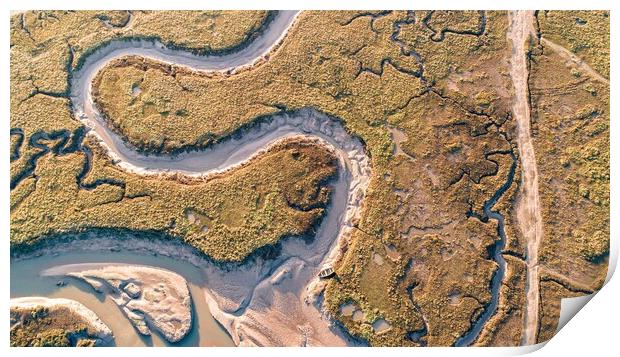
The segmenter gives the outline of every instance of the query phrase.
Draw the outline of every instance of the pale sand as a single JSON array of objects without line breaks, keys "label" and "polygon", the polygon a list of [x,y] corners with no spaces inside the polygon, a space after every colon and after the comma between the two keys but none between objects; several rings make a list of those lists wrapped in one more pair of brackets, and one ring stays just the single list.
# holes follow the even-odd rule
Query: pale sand
[{"label": "pale sand", "polygon": [[170,342],[178,342],[188,334],[192,325],[192,318],[191,299],[186,280],[180,275],[163,269],[145,266],[104,263],[89,263],[85,264],[72,264],[55,267],[41,273],[45,276],[69,276],[81,279],[90,284],[98,292],[108,294],[130,320],[142,335],[151,335],[150,328],[159,332]]},{"label": "pale sand", "polygon": [[59,298],[53,299],[42,297],[22,297],[20,298],[15,298],[10,300],[10,308],[30,309],[34,309],[38,307],[45,307],[51,310],[62,307],[62,308],[66,308],[80,317],[88,324],[90,330],[97,339],[95,346],[106,345],[112,342],[113,338],[112,332],[108,326],[102,322],[96,314],[82,304],[74,300]]},{"label": "pale sand", "polygon": [[[312,272],[307,265],[294,269],[300,260],[290,258],[290,263],[283,259],[265,260],[259,257],[244,264],[215,264],[191,247],[176,240],[151,240],[132,237],[104,236],[92,233],[80,240],[69,239],[54,242],[40,250],[15,258],[16,260],[31,259],[38,256],[60,254],[73,251],[88,252],[122,250],[134,253],[163,256],[177,259],[201,268],[205,274],[207,282],[204,286],[205,298],[212,314],[230,334],[236,344],[241,345],[254,343],[260,345],[274,345],[289,346],[302,345],[309,334],[309,344],[318,345],[355,345],[361,342],[350,339],[346,333],[327,316],[323,316],[320,298],[308,305],[303,300],[305,284],[303,280],[292,280],[300,278],[300,272],[311,271],[310,279],[314,279],[316,272]],[[291,247],[299,248],[306,245],[302,240],[287,238],[282,242]],[[253,320],[243,316],[257,316],[261,315],[260,319],[261,325],[252,324]],[[289,298],[286,304],[280,304],[275,299],[279,296],[284,296]],[[314,326],[313,330],[304,329],[304,326]],[[64,270],[50,271],[60,275]],[[257,313],[253,311],[257,309],[266,309]],[[290,273],[281,274],[289,268]],[[283,318],[288,316],[295,318]]]}]

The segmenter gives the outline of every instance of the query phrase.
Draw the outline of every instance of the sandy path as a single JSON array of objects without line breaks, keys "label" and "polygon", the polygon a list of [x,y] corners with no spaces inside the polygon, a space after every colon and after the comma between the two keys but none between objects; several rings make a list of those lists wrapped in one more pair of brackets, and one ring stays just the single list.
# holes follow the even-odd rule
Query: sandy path
[{"label": "sandy path", "polygon": [[596,290],[592,286],[592,282],[585,282],[566,275],[567,274],[560,273],[544,266],[540,266],[540,272],[547,276],[548,276],[558,281],[564,282],[575,289],[583,291],[592,292]]},{"label": "sandy path", "polygon": [[540,206],[537,165],[531,136],[530,121],[531,123],[528,90],[528,71],[526,55],[528,37],[535,34],[533,23],[533,11],[512,11],[510,15],[510,27],[507,35],[513,46],[510,64],[510,74],[513,82],[514,92],[513,113],[517,123],[517,141],[522,169],[522,181],[520,197],[517,207],[517,217],[522,234],[527,243],[526,252],[527,280],[526,286],[527,302],[522,344],[535,344],[539,311],[539,285],[538,262],[538,251],[542,235],[542,219],[540,211]]},{"label": "sandy path", "polygon": [[550,48],[557,53],[561,57],[566,60],[571,62],[577,66],[581,70],[587,73],[591,77],[596,80],[609,85],[610,83],[608,79],[604,77],[587,64],[586,62],[567,49],[543,37],[541,41],[544,46]]}]

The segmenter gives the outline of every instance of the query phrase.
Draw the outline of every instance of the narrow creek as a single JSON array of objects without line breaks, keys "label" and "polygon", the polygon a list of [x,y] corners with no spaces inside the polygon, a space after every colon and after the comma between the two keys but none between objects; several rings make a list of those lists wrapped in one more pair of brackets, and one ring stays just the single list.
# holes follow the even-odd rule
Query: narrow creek
[{"label": "narrow creek", "polygon": [[496,312],[498,306],[502,281],[505,275],[506,269],[506,262],[502,254],[504,248],[506,243],[506,236],[504,222],[504,216],[497,211],[493,211],[493,207],[502,196],[512,185],[517,165],[517,157],[513,154],[511,154],[513,161],[506,181],[483,206],[484,215],[481,220],[486,221],[490,219],[496,220],[498,225],[497,229],[499,240],[498,238],[493,246],[492,254],[494,261],[499,265],[491,280],[490,289],[492,294],[491,301],[484,307],[484,311],[471,328],[463,335],[456,340],[453,346],[470,346],[475,342],[485,325]]}]

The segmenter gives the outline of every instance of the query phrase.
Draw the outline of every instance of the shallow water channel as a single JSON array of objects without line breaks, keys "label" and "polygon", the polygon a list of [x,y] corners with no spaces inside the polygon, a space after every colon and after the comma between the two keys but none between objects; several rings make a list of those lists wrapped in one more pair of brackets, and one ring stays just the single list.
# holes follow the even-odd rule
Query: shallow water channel
[{"label": "shallow water channel", "polygon": [[[348,132],[340,120],[312,108],[281,112],[255,122],[208,149],[185,152],[177,155],[147,155],[132,148],[110,127],[94,105],[91,95],[91,83],[95,75],[111,61],[129,54],[189,67],[194,70],[216,70],[250,65],[267,54],[283,37],[297,15],[297,11],[283,11],[270,25],[266,32],[241,51],[221,56],[197,56],[186,51],[167,48],[160,43],[143,40],[115,40],[98,49],[80,62],[79,70],[72,73],[70,97],[74,113],[89,129],[88,135],[94,135],[119,167],[131,173],[146,174],[177,173],[194,176],[205,176],[229,170],[247,162],[277,142],[296,136],[309,137],[337,154],[339,161],[339,177],[332,183],[333,193],[329,208],[312,242],[307,243],[299,239],[282,239],[280,255],[275,259],[258,259],[228,271],[208,262],[201,268],[179,259],[125,252],[71,252],[13,262],[11,268],[11,297],[31,296],[62,297],[77,300],[94,311],[113,331],[118,346],[168,345],[160,336],[140,337],[110,298],[98,297],[87,284],[66,277],[67,286],[56,287],[59,278],[41,277],[40,271],[59,265],[103,262],[148,265],[177,272],[188,280],[194,306],[194,325],[189,336],[176,345],[203,346],[228,346],[237,343],[260,345],[293,345],[301,342],[317,345],[345,345],[353,342],[322,315],[320,294],[323,284],[316,275],[322,267],[332,265],[341,255],[340,243],[348,239],[360,214],[360,210],[370,178],[370,159],[361,140]],[[209,292],[209,306],[205,298],[205,291]],[[226,327],[219,325],[212,315]],[[179,257],[176,250],[172,256]]]},{"label": "shallow water channel", "polygon": [[[205,278],[202,270],[189,263],[162,256],[145,255],[128,252],[68,252],[60,255],[46,255],[34,258],[11,262],[11,277],[10,292],[11,298],[31,296],[42,296],[52,298],[66,298],[76,300],[95,312],[100,318],[113,332],[115,345],[121,346],[234,346],[233,341],[226,331],[212,316],[207,305],[204,294]],[[56,266],[77,263],[121,263],[145,265],[166,269],[178,273],[187,280],[192,298],[193,315],[192,328],[189,334],[180,342],[172,344],[167,342],[154,330],[152,336],[141,336],[108,295],[98,293],[86,283],[76,278],[41,276],[42,271]],[[56,286],[59,280],[66,282],[65,286]]]}]

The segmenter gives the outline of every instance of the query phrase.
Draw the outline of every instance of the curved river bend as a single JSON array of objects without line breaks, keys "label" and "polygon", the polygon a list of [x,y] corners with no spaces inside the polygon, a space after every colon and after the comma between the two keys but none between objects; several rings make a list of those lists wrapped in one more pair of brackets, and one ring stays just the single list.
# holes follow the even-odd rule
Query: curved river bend
[{"label": "curved river bend", "polygon": [[[256,258],[245,264],[232,267],[213,263],[187,246],[172,242],[134,239],[117,239],[100,235],[82,242],[58,243],[47,249],[46,253],[58,252],[57,257],[23,257],[11,263],[11,296],[38,295],[72,297],[98,312],[101,318],[118,311],[113,306],[102,308],[80,288],[50,288],[49,281],[37,285],[36,269],[71,263],[102,262],[120,262],[156,266],[179,272],[189,281],[196,314],[194,322],[216,332],[212,341],[195,328],[182,344],[227,344],[231,342],[218,334],[217,324],[203,316],[206,306],[237,345],[345,345],[355,343],[322,312],[321,305],[322,282],[316,277],[319,270],[339,259],[341,243],[351,235],[354,221],[359,218],[361,206],[370,177],[370,161],[360,140],[348,134],[340,120],[310,108],[275,115],[206,150],[188,152],[173,156],[141,154],[126,144],[107,124],[93,103],[91,92],[92,80],[101,69],[112,60],[131,55],[188,67],[197,71],[224,71],[232,73],[243,67],[253,66],[277,48],[298,15],[298,11],[281,11],[259,37],[239,51],[221,56],[198,56],[186,51],[169,49],[160,43],[140,40],[113,40],[88,55],[71,77],[71,100],[74,113],[90,130],[88,134],[94,136],[108,152],[113,161],[123,169],[138,174],[155,174],[163,172],[173,172],[194,176],[204,176],[228,170],[247,161],[282,140],[296,136],[310,137],[337,153],[340,167],[338,177],[334,182],[331,203],[312,243],[286,238],[281,241],[281,254],[275,259]],[[132,330],[118,321],[112,327],[117,337]],[[139,344],[148,343],[134,337],[117,343]],[[121,249],[124,253],[111,253],[110,248]],[[16,282],[32,282],[17,286]]]},{"label": "curved river bend", "polygon": [[[139,336],[111,301],[96,298],[85,285],[78,282],[59,288],[55,286],[56,278],[39,276],[41,271],[58,265],[103,262],[149,265],[177,272],[188,280],[192,296],[195,326],[180,345],[349,345],[358,343],[341,330],[321,309],[322,282],[316,276],[320,269],[337,261],[341,253],[340,247],[349,237],[357,220],[371,174],[370,161],[360,140],[348,134],[340,120],[310,108],[273,115],[205,150],[187,152],[177,155],[145,155],[132,148],[110,128],[94,104],[91,94],[91,84],[96,75],[111,61],[127,56],[138,56],[189,68],[198,71],[217,71],[233,73],[245,67],[251,67],[266,59],[281,43],[298,15],[299,11],[280,11],[260,36],[238,51],[220,56],[199,56],[187,51],[171,49],[156,41],[136,40],[113,40],[99,48],[80,61],[79,69],[71,74],[70,97],[74,113],[89,129],[89,134],[98,140],[118,166],[129,172],[145,175],[167,172],[195,176],[206,176],[228,170],[244,163],[281,141],[297,136],[310,137],[335,152],[339,159],[338,178],[334,181],[331,203],[313,241],[307,244],[303,240],[286,238],[281,241],[281,252],[275,260],[258,257],[243,265],[215,264],[187,245],[171,241],[148,240],[129,237],[121,239],[104,234],[94,234],[89,240],[58,242],[38,256],[23,256],[11,262],[11,297],[38,295],[73,298],[95,311],[112,329],[119,345],[167,345],[158,335],[149,340]],[[500,240],[494,255],[501,269],[493,280],[493,302],[472,329],[458,340],[457,345],[469,345],[480,332],[484,324],[495,311],[505,263],[499,253],[503,244],[502,217],[491,210],[497,197],[485,204],[485,215],[500,222]]]}]

